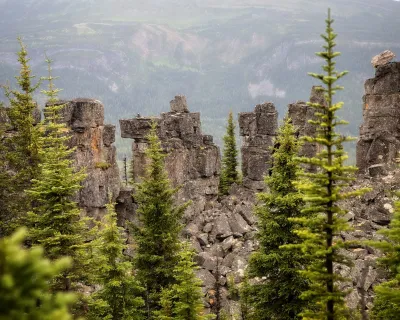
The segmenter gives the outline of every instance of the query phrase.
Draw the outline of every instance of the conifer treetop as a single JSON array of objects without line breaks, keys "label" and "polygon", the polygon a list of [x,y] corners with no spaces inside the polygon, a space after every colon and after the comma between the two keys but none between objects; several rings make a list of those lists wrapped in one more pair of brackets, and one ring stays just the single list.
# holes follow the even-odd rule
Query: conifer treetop
[{"label": "conifer treetop", "polygon": [[11,236],[0,239],[0,319],[17,320],[25,319],[36,320],[72,320],[72,316],[68,313],[68,308],[75,299],[74,294],[60,293],[51,293],[49,289],[51,281],[68,267],[69,267],[71,262],[69,258],[64,258],[54,261],[47,260],[43,255],[43,250],[40,246],[32,249],[24,249],[23,244],[27,231],[23,228],[18,230]]},{"label": "conifer treetop", "polygon": [[230,188],[233,183],[237,183],[239,181],[238,162],[237,158],[238,154],[237,145],[236,147],[235,125],[232,111],[230,111],[228,117],[228,123],[226,129],[226,133],[223,138],[224,144],[223,154],[222,159],[222,166],[220,180],[219,191],[222,196],[228,194]]},{"label": "conifer treetop", "polygon": [[265,181],[268,191],[256,194],[259,201],[255,208],[258,224],[258,231],[256,235],[259,243],[258,249],[251,255],[248,268],[248,273],[251,278],[264,279],[253,281],[242,294],[242,301],[247,299],[251,307],[248,311],[252,314],[251,319],[257,320],[270,319],[293,320],[301,318],[297,315],[307,306],[307,301],[301,300],[300,295],[308,289],[307,279],[297,271],[308,263],[308,259],[298,250],[294,251],[282,248],[283,245],[299,245],[301,239],[295,232],[296,224],[289,219],[303,217],[302,208],[304,207],[303,196],[296,188],[296,183],[301,169],[296,159],[301,145],[295,136],[295,129],[290,119],[286,117],[283,124],[279,128],[272,154],[272,166],[270,175],[265,175]]},{"label": "conifer treetop", "polygon": [[353,140],[352,138],[339,134],[336,128],[347,123],[337,117],[336,112],[342,108],[343,102],[334,102],[333,98],[338,90],[343,90],[342,86],[337,85],[337,81],[347,74],[347,71],[338,72],[335,68],[335,58],[341,54],[333,49],[336,45],[335,40],[337,36],[333,31],[332,25],[334,21],[331,17],[329,9],[325,34],[321,35],[325,43],[321,52],[315,53],[325,61],[322,73],[310,73],[311,76],[322,82],[322,86],[316,89],[323,92],[327,104],[309,103],[315,110],[316,119],[308,122],[317,126],[316,136],[303,138],[308,142],[315,143],[320,150],[314,158],[301,157],[297,159],[302,163],[316,166],[316,172],[305,172],[300,175],[304,178],[297,184],[298,189],[304,194],[303,200],[307,203],[303,213],[308,216],[292,219],[301,226],[295,231],[303,240],[302,244],[297,245],[312,262],[302,273],[311,281],[310,289],[303,293],[302,297],[311,302],[310,308],[302,313],[303,319],[322,319],[333,320],[348,316],[344,299],[347,294],[339,289],[338,284],[347,280],[334,272],[333,263],[351,264],[350,260],[341,254],[339,250],[347,245],[340,239],[340,232],[350,228],[343,216],[346,212],[341,207],[338,201],[365,193],[369,189],[361,189],[349,192],[345,189],[354,178],[356,167],[344,165],[347,156],[342,146],[344,142]]}]

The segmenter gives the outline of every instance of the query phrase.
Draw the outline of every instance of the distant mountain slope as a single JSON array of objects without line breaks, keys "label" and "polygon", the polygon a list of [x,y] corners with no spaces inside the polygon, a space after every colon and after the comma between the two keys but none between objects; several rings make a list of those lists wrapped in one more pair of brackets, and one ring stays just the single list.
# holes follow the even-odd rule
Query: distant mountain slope
[{"label": "distant mountain slope", "polygon": [[357,135],[361,116],[361,101],[364,80],[374,74],[369,62],[372,56],[388,48],[400,54],[399,29],[400,3],[390,0],[375,1],[337,0],[333,1],[285,0],[278,1],[266,0],[148,0],[0,0],[1,19],[0,24],[0,82],[11,80],[17,71],[15,52],[19,49],[15,37],[22,34],[29,49],[35,74],[44,75],[44,52],[55,60],[55,72],[61,76],[58,85],[63,88],[65,97],[85,96],[99,98],[105,103],[107,120],[115,123],[120,118],[137,114],[154,114],[168,110],[168,101],[177,93],[187,94],[190,109],[202,111],[206,131],[219,137],[222,133],[226,115],[230,109],[235,112],[251,110],[255,104],[269,100],[275,102],[282,117],[288,103],[299,99],[307,100],[313,80],[307,76],[307,71],[318,71],[321,63],[313,54],[320,49],[319,34],[323,32],[327,6],[331,7],[336,20],[335,29],[339,33],[338,48],[343,54],[337,67],[349,70],[350,74],[344,81],[347,90],[341,96],[346,102],[344,117],[352,122],[348,129],[353,135]]}]

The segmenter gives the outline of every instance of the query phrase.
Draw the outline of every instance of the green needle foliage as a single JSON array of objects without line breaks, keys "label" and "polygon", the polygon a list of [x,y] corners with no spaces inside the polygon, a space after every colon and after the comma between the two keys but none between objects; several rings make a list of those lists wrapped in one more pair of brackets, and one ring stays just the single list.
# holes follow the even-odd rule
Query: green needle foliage
[{"label": "green needle foliage", "polygon": [[195,253],[188,242],[183,242],[181,250],[179,254],[179,261],[173,271],[175,282],[174,284],[163,289],[161,295],[161,303],[162,309],[156,313],[159,320],[201,320],[212,319],[215,317],[211,315],[203,315],[204,309],[204,305],[202,301],[201,281],[195,274],[195,270],[199,268],[193,261]]},{"label": "green needle foliage", "polygon": [[239,174],[237,170],[238,165],[238,161],[237,159],[238,153],[236,145],[235,129],[235,125],[233,119],[233,115],[230,111],[228,118],[228,122],[226,135],[223,137],[224,143],[224,147],[222,161],[222,165],[221,174],[220,178],[219,191],[221,195],[227,195],[230,187],[233,183],[237,183],[239,180]]},{"label": "green needle foliage", "polygon": [[136,248],[134,260],[134,265],[137,271],[137,278],[145,289],[145,299],[147,318],[152,320],[154,311],[160,309],[160,294],[162,289],[175,282],[173,270],[179,260],[178,254],[180,249],[179,234],[182,228],[181,219],[188,204],[178,206],[174,206],[174,196],[179,189],[171,187],[164,166],[164,155],[156,130],[156,123],[153,121],[151,131],[147,137],[149,145],[146,151],[148,162],[146,173],[142,183],[138,184],[134,196],[138,204],[139,225],[133,227],[134,241]]},{"label": "green needle foliage", "polygon": [[11,183],[12,176],[9,171],[7,157],[8,149],[5,143],[6,139],[6,133],[7,127],[6,123],[7,115],[6,109],[4,108],[2,103],[0,103],[0,209],[0,238],[4,236],[10,232],[9,223],[13,220],[13,216],[11,207],[14,201],[12,193],[12,181]]},{"label": "green needle foliage", "polygon": [[281,249],[281,245],[298,244],[302,241],[294,231],[296,225],[288,219],[303,217],[301,210],[304,205],[301,195],[295,186],[300,169],[299,165],[295,160],[298,154],[300,145],[295,136],[295,129],[291,123],[291,120],[287,118],[279,129],[275,144],[276,146],[273,153],[273,161],[272,174],[265,177],[265,182],[270,191],[257,194],[259,203],[256,207],[255,213],[258,218],[258,233],[259,249],[251,257],[249,262],[248,271],[250,278],[264,279],[247,286],[247,296],[252,308],[252,319],[301,319],[298,315],[308,303],[299,297],[309,287],[306,278],[298,272],[308,261],[300,251]]},{"label": "green needle foliage", "polygon": [[96,268],[95,275],[95,283],[99,284],[101,289],[94,293],[89,300],[89,310],[88,319],[99,320],[128,320],[143,319],[142,309],[144,302],[141,296],[143,290],[139,285],[132,273],[133,269],[132,263],[128,261],[123,252],[127,247],[122,233],[124,229],[117,226],[117,215],[114,208],[114,203],[107,204],[107,214],[104,218],[104,222],[98,238],[95,242],[95,247],[94,251]]},{"label": "green needle foliage", "polygon": [[341,217],[346,213],[339,205],[340,200],[363,194],[366,190],[359,190],[347,193],[344,189],[354,177],[355,167],[344,165],[344,160],[348,158],[342,147],[342,143],[351,140],[351,138],[339,135],[335,127],[348,123],[336,117],[336,112],[342,108],[343,102],[334,103],[333,99],[335,92],[344,88],[335,84],[348,72],[336,72],[334,59],[341,54],[334,51],[336,34],[332,31],[332,21],[329,10],[326,22],[326,34],[321,35],[325,42],[323,53],[318,51],[317,55],[325,60],[326,64],[322,68],[325,73],[321,74],[310,73],[311,76],[321,81],[323,86],[318,89],[324,93],[326,105],[312,103],[308,104],[315,108],[317,120],[309,122],[317,126],[317,132],[315,137],[306,137],[306,141],[317,144],[319,152],[314,158],[299,158],[300,162],[314,165],[318,171],[314,173],[304,173],[302,181],[297,185],[299,190],[303,193],[306,206],[303,210],[305,217],[291,220],[300,224],[297,233],[304,240],[300,246],[304,255],[310,262],[301,274],[309,279],[311,288],[302,294],[303,298],[310,301],[310,307],[302,313],[303,319],[325,319],[330,320],[347,318],[344,298],[346,294],[338,288],[338,282],[346,280],[334,273],[334,263],[351,263],[338,252],[345,245],[339,236],[340,232],[349,229],[347,222]]},{"label": "green needle foliage", "polygon": [[53,282],[52,289],[68,291],[72,290],[75,282],[79,280],[86,271],[84,252],[84,246],[87,235],[87,229],[85,221],[80,218],[80,211],[73,199],[77,192],[81,188],[80,184],[86,176],[83,172],[75,172],[71,155],[74,149],[69,149],[65,144],[70,138],[68,130],[60,117],[61,110],[64,106],[57,103],[57,94],[59,90],[55,88],[53,82],[54,78],[51,74],[51,61],[47,59],[49,74],[47,79],[49,84],[48,90],[43,91],[49,98],[48,105],[45,110],[45,119],[41,126],[43,133],[40,142],[39,156],[43,159],[39,167],[40,173],[37,179],[32,179],[32,186],[27,192],[36,205],[34,209],[28,215],[29,237],[34,245],[39,244],[44,248],[46,257],[52,260],[65,256],[71,256],[73,263],[72,268],[65,272]]},{"label": "green needle foliage", "polygon": [[7,155],[7,159],[11,170],[15,172],[10,185],[13,196],[10,200],[9,207],[11,211],[11,215],[2,217],[5,232],[9,234],[17,227],[23,223],[18,220],[26,214],[31,208],[31,203],[24,191],[31,186],[31,180],[38,177],[40,157],[39,152],[39,136],[40,138],[39,126],[35,126],[35,121],[33,115],[37,106],[32,96],[40,84],[40,82],[33,86],[31,71],[29,63],[28,53],[25,46],[20,38],[18,38],[21,48],[18,54],[18,60],[20,64],[20,74],[16,77],[19,89],[12,90],[5,86],[5,94],[8,99],[10,107],[8,111],[8,116],[10,121],[10,125],[15,131],[10,137],[6,139],[5,143],[8,148]]},{"label": "green needle foliage", "polygon": [[371,243],[377,248],[381,250],[385,253],[385,257],[380,259],[380,263],[387,268],[389,275],[389,281],[382,283],[374,288],[376,295],[372,316],[373,319],[385,320],[387,319],[396,320],[400,320],[400,201],[395,201],[395,213],[388,229],[383,229],[378,232],[388,238],[384,241]]},{"label": "green needle foliage", "polygon": [[26,232],[24,229],[20,229],[10,237],[0,239],[0,320],[72,320],[71,316],[68,312],[68,307],[74,300],[73,294],[59,293],[51,293],[49,289],[51,281],[60,273],[67,268],[70,263],[69,259],[65,258],[54,261],[50,261],[44,258],[42,248],[38,247],[28,250],[22,247]]}]

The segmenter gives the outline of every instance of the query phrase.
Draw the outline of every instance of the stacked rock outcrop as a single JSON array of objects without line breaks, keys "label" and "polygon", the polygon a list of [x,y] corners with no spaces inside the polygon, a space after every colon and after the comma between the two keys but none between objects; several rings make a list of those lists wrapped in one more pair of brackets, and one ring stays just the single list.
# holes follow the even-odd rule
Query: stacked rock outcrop
[{"label": "stacked rock outcrop", "polygon": [[84,209],[88,215],[97,218],[102,216],[105,211],[105,206],[109,201],[110,195],[114,201],[120,191],[120,182],[119,171],[116,159],[116,149],[113,145],[115,138],[115,125],[104,125],[104,106],[100,101],[89,99],[77,99],[69,101],[60,101],[59,104],[66,104],[62,111],[62,116],[63,120],[71,130],[72,137],[68,144],[75,149],[73,156],[75,161],[75,165],[77,169],[85,168],[87,176],[83,183],[83,186],[78,195],[78,200],[80,207]]},{"label": "stacked rock outcrop", "polygon": [[[254,112],[239,113],[240,134],[243,138],[242,154],[243,176],[243,186],[233,185],[228,196],[218,197],[218,188],[220,168],[220,153],[211,136],[202,134],[199,113],[190,113],[184,96],[177,96],[170,103],[171,111],[154,118],[142,117],[120,120],[122,138],[133,138],[133,177],[138,182],[144,174],[146,160],[147,136],[153,120],[157,123],[157,130],[166,155],[165,165],[173,186],[182,186],[176,199],[181,203],[191,199],[193,203],[186,212],[183,236],[190,239],[197,252],[197,261],[201,268],[197,274],[203,281],[203,289],[209,309],[214,309],[216,301],[216,288],[219,287],[221,307],[234,311],[239,305],[228,298],[227,282],[230,278],[237,283],[243,279],[249,256],[258,246],[255,236],[257,226],[253,211],[257,191],[264,189],[263,177],[271,167],[271,156],[278,125],[278,114],[272,102],[256,105]],[[336,271],[351,280],[341,286],[343,290],[353,289],[347,298],[349,306],[362,311],[364,319],[368,319],[368,313],[373,304],[374,286],[384,280],[385,274],[376,263],[381,253],[362,241],[383,239],[376,231],[387,227],[393,214],[393,191],[400,189],[400,169],[396,169],[400,147],[400,68],[400,62],[377,66],[375,78],[366,80],[363,113],[364,121],[360,129],[360,136],[357,146],[357,165],[361,172],[349,189],[354,190],[364,187],[370,187],[374,189],[360,197],[342,201],[343,208],[347,210],[346,218],[354,229],[337,235],[346,241],[359,240],[341,252],[354,262],[354,267],[336,266]],[[71,147],[75,147],[74,158],[77,169],[85,167],[88,175],[78,196],[79,205],[91,216],[98,217],[102,215],[110,194],[116,199],[119,222],[122,226],[126,220],[134,221],[137,207],[130,188],[120,189],[120,180],[116,159],[114,126],[104,124],[104,108],[100,101],[87,99],[64,101],[63,118],[72,131]],[[314,117],[314,109],[302,101],[289,105],[288,114],[296,128],[298,137],[315,134],[315,127],[307,122]],[[305,143],[300,154],[310,158],[318,151],[316,145]],[[322,93],[313,87],[310,101],[325,104]],[[8,122],[6,109],[0,109],[0,122]],[[35,116],[38,122],[40,113],[36,112]]]},{"label": "stacked rock outcrop", "polygon": [[357,165],[361,172],[366,172],[371,175],[384,174],[395,167],[400,149],[400,63],[396,62],[377,67],[375,77],[366,81],[365,86],[365,94],[363,98],[363,123],[360,128],[360,136],[357,145]]},{"label": "stacked rock outcrop", "polygon": [[271,156],[272,152],[271,148],[273,145],[277,130],[278,124],[278,113],[275,107],[272,103],[265,103],[256,106],[253,112],[245,112],[239,113],[239,119],[240,135],[243,139],[241,151],[242,157],[242,163],[243,185],[248,188],[258,190],[262,190],[264,186],[263,178],[265,174],[271,166]]},{"label": "stacked rock outcrop", "polygon": [[[303,136],[314,136],[316,131],[316,126],[309,123],[309,120],[316,120],[315,113],[316,109],[310,106],[306,102],[300,101],[288,105],[288,115],[296,129],[297,130],[296,135],[299,138]],[[315,156],[317,149],[317,145],[314,143],[305,142],[302,147],[299,154],[300,156],[311,157]],[[318,87],[313,87],[311,91],[310,102],[319,104],[324,105],[325,101],[322,92],[317,90]]]},{"label": "stacked rock outcrop", "polygon": [[[73,156],[77,170],[84,168],[87,176],[83,183],[82,189],[78,192],[77,201],[81,208],[85,210],[88,215],[97,218],[104,214],[105,205],[109,202],[109,196],[113,197],[113,201],[117,197],[120,191],[120,182],[119,171],[116,160],[116,149],[113,145],[115,138],[115,125],[104,125],[104,107],[100,101],[89,99],[77,99],[69,101],[60,101],[56,103],[65,107],[61,110],[61,121],[65,122],[71,130],[71,138],[68,143],[71,148],[75,148]],[[7,112],[7,108],[0,108],[0,122],[5,123],[9,123]],[[36,108],[33,115],[36,124],[40,123],[41,115],[40,109]],[[8,126],[8,134],[13,134],[14,128]]]},{"label": "stacked rock outcrop", "polygon": [[189,113],[185,96],[177,96],[170,103],[171,111],[163,114],[157,118],[151,118],[137,117],[133,119],[120,120],[122,138],[130,138],[134,140],[132,145],[133,157],[133,173],[135,181],[139,181],[144,176],[145,164],[145,152],[147,145],[147,135],[153,120],[157,123],[159,137],[163,148],[167,154],[165,162],[167,172],[173,185],[182,187],[177,196],[178,201],[192,200],[193,204],[188,209],[186,215],[187,220],[204,210],[207,202],[215,200],[218,194],[218,188],[220,168],[220,156],[219,149],[213,142],[212,136],[201,134],[200,113]]}]

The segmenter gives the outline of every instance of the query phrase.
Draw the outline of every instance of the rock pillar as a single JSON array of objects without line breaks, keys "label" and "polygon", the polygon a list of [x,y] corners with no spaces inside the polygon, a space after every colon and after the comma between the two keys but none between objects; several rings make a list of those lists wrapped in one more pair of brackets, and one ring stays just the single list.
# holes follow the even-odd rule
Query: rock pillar
[{"label": "rock pillar", "polygon": [[88,215],[97,218],[104,214],[105,210],[105,206],[109,201],[109,195],[115,200],[119,193],[120,189],[120,180],[119,171],[116,160],[116,149],[113,145],[115,138],[115,125],[104,125],[104,106],[100,101],[89,99],[77,99],[70,101],[60,101],[59,103],[65,104],[62,114],[63,119],[72,130],[72,137],[69,143],[70,147],[75,147],[74,157],[76,170],[84,168],[86,172],[87,176],[83,183],[83,188],[79,191],[78,198],[79,206],[85,209]]},{"label": "rock pillar", "polygon": [[400,146],[400,63],[396,62],[377,67],[375,77],[365,82],[365,94],[363,98],[363,122],[360,128],[360,136],[357,145],[357,165],[361,172],[367,173],[374,176],[380,174],[385,174],[387,170],[394,168],[396,162],[399,156]]},{"label": "rock pillar", "polygon": [[178,196],[179,201],[193,200],[193,204],[187,211],[186,219],[203,210],[208,200],[215,200],[218,194],[218,190],[220,167],[220,154],[219,149],[213,142],[212,136],[202,134],[201,130],[200,113],[190,113],[184,96],[177,96],[171,102],[171,112],[163,113],[158,118],[137,117],[133,119],[126,119],[120,120],[121,132],[121,137],[133,139],[132,149],[133,153],[133,173],[135,181],[140,181],[145,172],[145,151],[147,147],[146,135],[148,134],[152,120],[157,122],[159,136],[164,150],[167,154],[165,165],[173,186],[181,186]]},{"label": "rock pillar", "polygon": [[271,103],[265,103],[256,106],[254,112],[245,112],[239,113],[239,120],[240,134],[243,139],[241,151],[242,157],[243,185],[248,188],[260,190],[264,188],[264,176],[271,166],[270,159],[271,161],[272,148],[278,125],[278,114],[275,106]]}]

